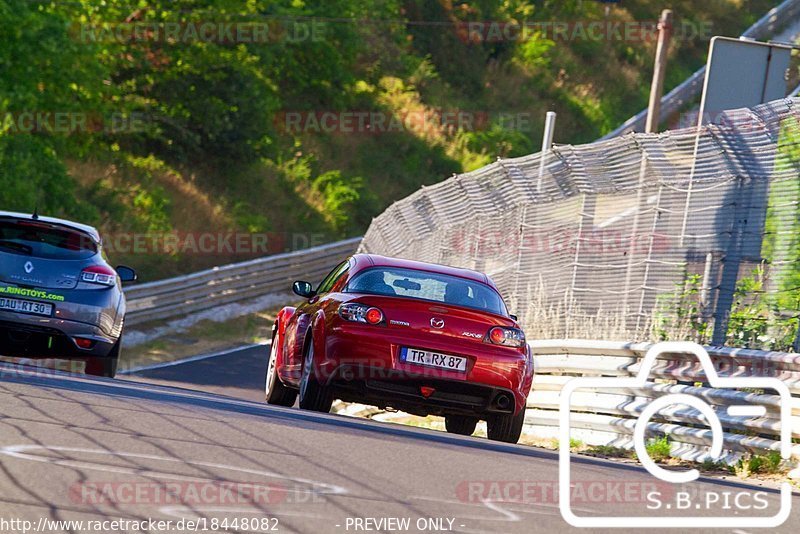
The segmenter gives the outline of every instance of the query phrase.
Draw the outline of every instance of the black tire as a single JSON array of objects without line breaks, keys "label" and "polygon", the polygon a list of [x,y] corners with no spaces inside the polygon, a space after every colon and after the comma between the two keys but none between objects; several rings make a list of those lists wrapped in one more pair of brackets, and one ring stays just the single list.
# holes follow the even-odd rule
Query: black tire
[{"label": "black tire", "polygon": [[86,360],[85,373],[86,375],[109,378],[114,378],[117,371],[118,363],[121,351],[122,338],[120,337],[106,357],[99,357],[89,358]]},{"label": "black tire", "polygon": [[468,416],[456,415],[450,415],[445,417],[445,426],[448,433],[470,436],[474,433],[478,422],[478,418]]},{"label": "black tire", "polygon": [[304,355],[304,359],[299,394],[299,405],[301,409],[326,413],[330,412],[332,406],[333,400],[332,394],[329,388],[319,383],[313,371],[314,363],[314,343],[309,333]]},{"label": "black tire", "polygon": [[267,404],[289,407],[293,406],[297,398],[297,391],[284,385],[278,376],[275,367],[276,363],[277,347],[279,343],[279,338],[276,331],[273,338],[268,358],[265,382],[265,395]]},{"label": "black tire", "polygon": [[498,415],[490,416],[487,421],[487,432],[489,440],[511,443],[517,443],[521,435],[526,410],[524,406],[523,409],[516,415]]}]

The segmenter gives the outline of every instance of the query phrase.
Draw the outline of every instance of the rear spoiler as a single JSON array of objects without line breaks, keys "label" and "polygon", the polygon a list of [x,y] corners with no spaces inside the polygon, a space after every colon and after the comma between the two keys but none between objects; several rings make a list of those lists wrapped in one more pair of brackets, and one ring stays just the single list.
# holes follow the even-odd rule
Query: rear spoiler
[{"label": "rear spoiler", "polygon": [[10,222],[22,226],[45,228],[58,228],[81,234],[89,239],[98,246],[102,246],[102,241],[98,234],[88,231],[83,228],[65,223],[55,221],[29,218],[25,218],[13,216],[0,216],[0,222]]}]

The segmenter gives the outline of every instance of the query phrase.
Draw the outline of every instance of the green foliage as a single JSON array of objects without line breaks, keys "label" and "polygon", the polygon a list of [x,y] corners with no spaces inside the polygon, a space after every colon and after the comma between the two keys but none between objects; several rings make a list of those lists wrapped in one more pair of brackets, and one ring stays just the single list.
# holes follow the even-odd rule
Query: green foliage
[{"label": "green foliage", "polygon": [[730,472],[731,470],[729,466],[723,462],[719,462],[709,458],[706,458],[701,464],[701,470],[705,472],[720,471],[726,471]]},{"label": "green foliage", "polygon": [[766,272],[763,264],[748,276],[739,279],[734,295],[734,300],[728,324],[727,342],[730,346],[776,350],[790,350],[797,331],[797,318],[782,316],[776,304],[776,295],[766,292]]},{"label": "green foliage", "polygon": [[733,466],[733,470],[736,475],[742,478],[747,478],[754,474],[775,474],[781,471],[783,461],[779,451],[771,451],[765,455],[757,454],[746,454]]},{"label": "green foliage", "polygon": [[702,278],[699,274],[686,275],[683,283],[676,284],[676,291],[671,294],[663,294],[658,296],[656,305],[654,331],[656,338],[660,340],[682,340],[691,339],[699,343],[706,343],[711,333],[711,328],[700,300]]},{"label": "green foliage", "polygon": [[[797,331],[797,318],[784,315],[776,305],[776,296],[765,291],[766,271],[762,265],[749,275],[739,279],[734,293],[734,299],[728,320],[727,345],[735,347],[755,348],[771,350],[791,350]],[[685,280],[674,293],[659,295],[657,302],[653,332],[658,340],[692,340],[702,344],[708,342],[712,333],[709,311],[703,309],[700,300],[702,277],[698,275],[686,275]]]},{"label": "green foliage", "polygon": [[237,226],[244,229],[248,232],[257,233],[265,232],[271,229],[270,221],[267,217],[258,213],[253,206],[246,202],[242,201],[236,203],[231,210],[235,218]]},{"label": "green foliage", "polygon": [[544,36],[539,32],[533,32],[528,39],[520,44],[518,51],[519,58],[525,66],[534,69],[545,69],[549,68],[551,63],[549,55],[551,49],[556,46],[556,43]]},{"label": "green foliage", "polygon": [[[645,106],[653,47],[648,43],[556,39],[544,31],[525,31],[522,38],[485,39],[467,32],[469,22],[526,25],[537,22],[604,20],[604,9],[597,2],[520,0],[447,2],[423,0],[142,0],[98,1],[5,0],[0,3],[0,109],[4,117],[25,111],[63,111],[90,115],[98,128],[61,135],[44,132],[21,135],[0,128],[0,208],[30,211],[37,202],[42,212],[98,223],[105,230],[166,231],[199,214],[219,214],[213,222],[248,231],[318,232],[329,238],[360,233],[383,208],[420,188],[503,157],[520,156],[538,149],[545,110],[559,112],[558,142],[591,141]],[[462,112],[490,119],[473,127],[462,125],[381,134],[288,132],[278,127],[282,111],[335,112],[356,110],[400,117],[407,113]],[[268,24],[268,39],[231,42],[185,38],[130,38],[118,31],[121,23],[189,25],[202,22]],[[716,33],[735,34],[767,10],[767,1],[751,0],[742,7],[726,1],[702,7],[680,0],[681,9],[699,21],[720,21]],[[676,44],[667,85],[705,62],[705,40]],[[650,0],[613,7],[610,21],[655,20],[663,5]],[[90,161],[108,167],[95,175],[70,177],[68,171]],[[138,120],[130,127],[110,128],[121,118]],[[523,117],[527,124],[509,124],[503,117]],[[206,212],[182,213],[197,202]]]},{"label": "green foliage", "polygon": [[31,135],[16,135],[12,136],[0,136],[0,206],[4,209],[30,213],[38,207],[39,212],[57,216],[74,217],[91,222],[98,218],[98,213],[92,206],[79,203],[74,194],[74,183],[67,174],[64,165],[58,158],[54,149],[45,142]]},{"label": "green foliage", "polygon": [[[770,274],[777,291],[774,304],[777,309],[800,311],[800,204],[800,183],[796,180],[785,180],[771,185],[765,227],[765,236],[762,254],[774,266]],[[793,167],[800,171],[800,122],[792,116],[782,122],[778,146],[778,152],[775,167]]]},{"label": "green foliage", "polygon": [[313,187],[323,198],[323,212],[336,233],[341,236],[345,236],[354,229],[354,222],[359,218],[363,219],[363,215],[370,212],[369,207],[370,199],[365,189],[363,179],[359,177],[349,178],[343,177],[340,171],[329,171],[316,178],[313,182]]},{"label": "green foliage", "polygon": [[649,456],[655,462],[662,462],[670,458],[671,454],[671,444],[667,435],[661,436],[661,438],[650,440],[645,446]]}]

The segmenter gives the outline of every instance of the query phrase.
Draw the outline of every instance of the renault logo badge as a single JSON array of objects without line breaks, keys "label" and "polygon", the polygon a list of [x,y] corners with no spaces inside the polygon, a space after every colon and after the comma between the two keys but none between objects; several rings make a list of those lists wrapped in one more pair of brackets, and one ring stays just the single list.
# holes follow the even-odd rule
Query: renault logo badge
[{"label": "renault logo badge", "polygon": [[34,268],[33,264],[29,261],[25,263],[24,268],[25,272],[28,274],[32,273],[34,269]]}]

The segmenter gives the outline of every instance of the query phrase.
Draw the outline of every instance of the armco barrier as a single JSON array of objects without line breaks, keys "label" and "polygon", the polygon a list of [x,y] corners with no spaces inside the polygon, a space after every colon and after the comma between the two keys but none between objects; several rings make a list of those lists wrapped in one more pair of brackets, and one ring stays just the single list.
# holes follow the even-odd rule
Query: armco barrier
[{"label": "armco barrier", "polygon": [[[700,398],[714,409],[724,429],[723,461],[732,463],[746,453],[759,454],[780,450],[779,396],[760,392],[710,388],[703,384],[706,378],[698,361],[692,355],[676,353],[660,355],[649,376],[657,381],[641,387],[575,391],[571,399],[571,436],[588,445],[606,445],[632,450],[634,426],[643,409],[653,400],[664,395],[681,393]],[[524,434],[539,438],[558,438],[561,391],[565,383],[577,377],[632,377],[637,376],[643,357],[652,344],[583,340],[544,340],[530,343],[534,357],[536,372],[533,389],[528,399]],[[790,423],[793,438],[800,438],[800,354],[794,354],[719,347],[705,347],[720,377],[780,378],[793,393]],[[706,452],[712,441],[711,433],[697,410],[675,406],[661,412],[660,418],[653,418],[648,427],[651,432],[669,435],[673,456],[687,460],[696,460]],[[728,416],[726,408],[732,405],[761,405],[768,409],[763,417]],[[371,417],[382,411],[366,405],[338,403],[337,412],[360,417]],[[800,460],[800,445],[794,444],[792,451],[793,460]],[[398,413],[396,417],[405,418],[406,414]]]},{"label": "armco barrier", "polygon": [[[634,426],[643,409],[653,400],[667,394],[684,393],[701,399],[713,407],[721,422],[724,432],[724,460],[731,461],[745,453],[759,454],[780,449],[779,396],[756,390],[732,390],[707,387],[705,373],[693,355],[676,353],[660,355],[649,376],[656,381],[642,387],[607,390],[577,390],[571,398],[571,435],[588,445],[607,445],[632,449]],[[562,386],[577,376],[608,377],[635,377],[650,344],[579,340],[548,340],[531,343],[536,370],[533,390],[529,398],[525,432],[544,437],[556,437],[559,425],[559,404]],[[782,353],[720,347],[705,347],[720,377],[772,377],[781,379],[791,390],[792,400],[790,424],[793,438],[800,438],[800,354]],[[697,410],[675,406],[651,421],[647,427],[651,432],[669,435],[673,456],[693,461],[706,452],[711,443],[711,432]],[[759,405],[767,407],[764,416],[730,416],[725,409],[732,405]],[[793,458],[800,458],[800,445],[794,444],[792,451]]]},{"label": "armco barrier", "polygon": [[289,292],[292,281],[305,278],[311,281],[319,281],[340,261],[355,251],[361,238],[347,240],[316,247],[211,269],[180,277],[132,286],[125,289],[128,305],[126,320],[128,326],[186,315],[213,308],[221,305],[251,300],[265,295]]}]

